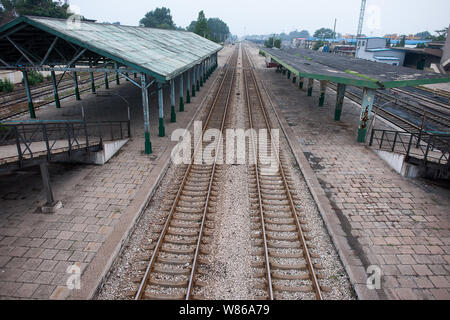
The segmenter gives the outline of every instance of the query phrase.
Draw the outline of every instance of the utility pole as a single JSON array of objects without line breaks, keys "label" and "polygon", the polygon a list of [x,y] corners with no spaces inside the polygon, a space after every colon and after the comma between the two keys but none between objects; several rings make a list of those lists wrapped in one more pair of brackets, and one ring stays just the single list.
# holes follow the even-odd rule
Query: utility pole
[{"label": "utility pole", "polygon": [[334,28],[333,33],[333,39],[337,38],[336,37],[336,30],[337,18],[335,18]]},{"label": "utility pole", "polygon": [[357,38],[362,35],[363,26],[364,22],[365,11],[366,3],[367,0],[362,0],[360,14],[358,29],[356,37]]}]

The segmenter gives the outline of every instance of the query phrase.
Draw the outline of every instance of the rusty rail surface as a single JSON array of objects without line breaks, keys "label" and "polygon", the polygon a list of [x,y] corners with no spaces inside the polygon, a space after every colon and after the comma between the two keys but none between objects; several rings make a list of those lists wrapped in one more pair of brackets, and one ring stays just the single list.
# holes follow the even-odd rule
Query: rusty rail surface
[{"label": "rusty rail surface", "polygon": [[[204,241],[203,236],[207,227],[207,216],[212,195],[213,184],[217,169],[216,164],[219,151],[215,155],[215,162],[211,165],[195,165],[196,155],[203,143],[201,138],[196,144],[194,141],[194,151],[190,163],[187,167],[163,227],[135,296],[135,300],[148,299],[183,299],[188,300],[193,298],[193,289],[196,282],[195,278],[200,260],[201,245]],[[237,48],[229,59],[222,79],[216,92],[203,128],[203,134],[215,120],[220,120],[220,129],[222,137],[230,101],[231,93],[234,86],[238,51]],[[190,205],[186,211],[180,210],[182,196],[189,197]],[[171,281],[158,279],[155,273],[163,274],[168,278],[177,278],[188,276],[188,279]],[[184,228],[184,232],[172,232],[178,239],[168,239],[171,227]],[[172,254],[180,256],[173,258],[165,258],[160,256],[161,252]],[[156,293],[146,292],[150,285],[162,290]],[[163,288],[178,289],[178,293],[165,294]],[[156,263],[162,264],[166,267],[155,268]],[[174,247],[163,247],[169,244]],[[179,267],[172,268],[174,265]]]},{"label": "rusty rail surface", "polygon": [[[262,241],[265,265],[266,286],[268,298],[272,300],[276,298],[274,292],[298,292],[313,291],[317,300],[323,300],[322,292],[315,269],[318,267],[314,265],[308,246],[307,236],[305,234],[305,222],[300,222],[293,196],[294,192],[289,185],[289,174],[285,171],[282,157],[270,134],[268,134],[268,138],[271,142],[275,158],[278,162],[278,173],[270,179],[261,175],[259,163],[261,159],[257,156],[253,131],[251,135],[254,159],[254,174],[256,182],[257,197],[259,216],[262,232]],[[248,112],[250,120],[250,130],[255,128],[254,115],[261,114],[263,118],[265,128],[270,132],[271,126],[262,95],[250,58],[244,47],[243,54],[244,82]],[[312,283],[312,287],[276,285],[275,281],[292,280],[305,280],[305,275],[286,275],[278,271],[289,270],[302,273],[305,268],[303,264],[290,264],[279,265],[270,260],[272,256],[276,258],[282,258],[289,259],[303,257],[308,273],[307,277]],[[286,247],[280,244],[277,245],[276,241],[289,242],[288,248],[297,248],[299,242],[302,250],[302,255],[277,253],[276,249],[285,249]],[[276,214],[266,215],[265,200],[274,199],[280,200]],[[292,233],[294,229],[298,235],[294,237],[283,237],[268,233],[268,228],[275,233],[279,232],[283,233],[282,227],[277,229],[281,225],[286,227],[287,233]],[[271,219],[280,219],[286,221],[282,223]],[[283,207],[282,203],[288,202],[287,206]],[[280,187],[277,191],[275,186]],[[282,182],[277,184],[277,180]]]}]

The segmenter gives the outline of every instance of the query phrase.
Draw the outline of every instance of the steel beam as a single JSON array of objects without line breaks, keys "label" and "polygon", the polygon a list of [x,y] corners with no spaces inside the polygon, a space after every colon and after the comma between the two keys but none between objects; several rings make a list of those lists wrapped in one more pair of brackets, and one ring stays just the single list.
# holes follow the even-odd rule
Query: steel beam
[{"label": "steel beam", "polygon": [[344,84],[339,83],[337,86],[337,97],[335,113],[335,121],[340,121],[342,112],[344,99],[345,97],[346,85]]},{"label": "steel beam", "polygon": [[303,77],[299,77],[299,89],[303,89],[304,83],[304,78]]},{"label": "steel beam", "polygon": [[146,80],[146,76],[143,72],[141,75],[141,85],[142,99],[144,118],[145,141],[145,153],[147,154],[151,154],[152,152],[152,146],[150,138],[150,128],[149,109],[149,105],[148,92]]},{"label": "steel beam", "polygon": [[30,114],[30,118],[35,119],[36,117],[35,111],[32,99],[31,92],[28,79],[28,75],[27,71],[23,71],[23,78],[26,92],[27,96],[29,112]]},{"label": "steel beam", "polygon": [[360,124],[358,130],[358,136],[357,141],[361,143],[365,142],[368,127],[370,115],[371,115],[373,104],[375,97],[376,91],[377,90],[368,88],[364,88],[363,94],[362,107],[360,118]]},{"label": "steel beam", "polygon": [[197,92],[200,91],[200,65],[197,65],[196,68],[196,76],[197,86],[196,88]]},{"label": "steel beam", "polygon": [[[120,79],[119,74],[120,73],[116,72],[116,84],[119,85],[120,85]],[[119,68],[117,68],[117,64],[115,61],[114,65],[116,70]]]},{"label": "steel beam", "polygon": [[159,82],[158,83],[158,93],[159,113],[159,135],[160,137],[164,137],[165,135],[164,116],[164,103],[163,84]]}]

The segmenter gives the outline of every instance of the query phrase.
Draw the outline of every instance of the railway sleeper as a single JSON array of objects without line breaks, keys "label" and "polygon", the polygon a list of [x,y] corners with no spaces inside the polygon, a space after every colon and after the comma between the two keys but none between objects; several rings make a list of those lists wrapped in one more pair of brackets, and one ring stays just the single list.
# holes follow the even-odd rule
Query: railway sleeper
[{"label": "railway sleeper", "polygon": [[273,284],[273,289],[280,292],[300,292],[304,293],[309,292],[313,292],[313,287],[311,286],[289,286],[277,284]]},{"label": "railway sleeper", "polygon": [[181,280],[177,281],[163,280],[151,278],[149,281],[149,285],[150,284],[153,286],[157,286],[171,288],[183,288],[187,287],[188,283],[188,280]]},{"label": "railway sleeper", "polygon": [[296,275],[294,274],[283,274],[272,270],[272,277],[273,279],[282,280],[309,280],[310,278],[311,277],[307,274]]}]

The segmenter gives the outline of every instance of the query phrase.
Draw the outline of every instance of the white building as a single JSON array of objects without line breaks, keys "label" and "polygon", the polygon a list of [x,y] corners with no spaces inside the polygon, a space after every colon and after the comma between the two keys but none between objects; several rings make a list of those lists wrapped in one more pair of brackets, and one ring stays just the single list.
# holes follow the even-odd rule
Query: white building
[{"label": "white building", "polygon": [[373,37],[369,38],[357,38],[356,58],[379,62],[389,64],[396,66],[403,66],[405,57],[405,53],[398,50],[395,50],[390,48],[386,48],[386,41],[387,39],[379,37]]}]

